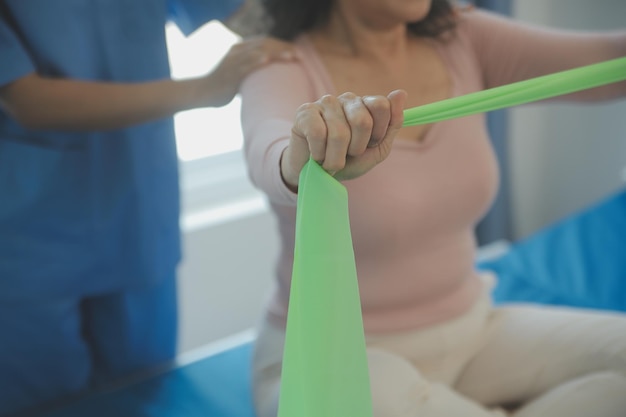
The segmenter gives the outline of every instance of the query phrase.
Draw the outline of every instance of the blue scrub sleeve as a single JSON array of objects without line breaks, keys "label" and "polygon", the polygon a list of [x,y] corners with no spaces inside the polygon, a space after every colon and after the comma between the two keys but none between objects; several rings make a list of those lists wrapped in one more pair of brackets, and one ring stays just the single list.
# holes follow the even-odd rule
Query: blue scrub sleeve
[{"label": "blue scrub sleeve", "polygon": [[3,86],[36,70],[29,55],[16,35],[6,21],[4,17],[0,16],[0,63],[0,86]]},{"label": "blue scrub sleeve", "polygon": [[237,11],[243,4],[245,0],[168,0],[168,7],[169,17],[180,29],[185,35],[189,35],[194,31],[204,24],[212,20],[225,21]]}]

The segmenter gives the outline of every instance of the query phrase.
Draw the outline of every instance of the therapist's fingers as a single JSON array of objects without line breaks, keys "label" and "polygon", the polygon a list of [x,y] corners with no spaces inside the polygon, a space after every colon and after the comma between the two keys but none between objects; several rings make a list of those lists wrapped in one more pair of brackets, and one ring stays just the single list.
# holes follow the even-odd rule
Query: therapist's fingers
[{"label": "therapist's fingers", "polygon": [[292,43],[287,42],[273,38],[265,38],[262,42],[261,48],[260,48],[265,58],[265,62],[278,61],[291,61],[296,59],[297,55],[294,47]]},{"label": "therapist's fingers", "polygon": [[271,37],[261,37],[259,38],[253,38],[240,42],[237,46],[237,44],[233,47],[240,47],[243,53],[247,54],[250,58],[249,64],[255,67],[263,65],[273,61],[293,61],[296,57],[295,49],[292,43],[287,42]]},{"label": "therapist's fingers", "polygon": [[295,59],[296,55],[292,44],[276,39],[268,37],[243,40],[233,45],[211,73],[204,77],[205,81],[200,96],[204,98],[203,102],[208,106],[222,106],[228,104],[238,92],[241,82],[253,71],[271,62],[278,61],[291,61]]},{"label": "therapist's fingers", "polygon": [[224,71],[229,71],[231,75],[242,78],[251,72],[273,61],[291,61],[295,59],[295,50],[291,43],[268,37],[260,37],[245,40],[232,45],[220,64]]}]

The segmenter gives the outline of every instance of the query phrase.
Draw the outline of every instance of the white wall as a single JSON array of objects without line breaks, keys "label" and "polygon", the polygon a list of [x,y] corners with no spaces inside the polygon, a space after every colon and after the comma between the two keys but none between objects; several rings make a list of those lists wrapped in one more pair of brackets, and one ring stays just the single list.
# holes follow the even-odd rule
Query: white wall
[{"label": "white wall", "polygon": [[[510,148],[512,199],[514,211],[514,230],[517,237],[525,236],[539,228],[587,205],[623,186],[626,166],[626,101],[597,105],[546,105],[518,108],[511,111]],[[535,23],[564,28],[589,30],[626,28],[626,0],[519,0],[515,2],[514,13],[518,19]]]},{"label": "white wall", "polygon": [[228,218],[197,227],[187,228],[183,239],[184,258],[179,274],[180,336],[179,352],[184,352],[253,327],[260,315],[269,290],[273,284],[272,277],[274,261],[277,253],[278,241],[274,224],[274,219],[267,209],[258,207],[238,217]]},{"label": "white wall", "polygon": [[[184,220],[184,259],[180,271],[180,297],[181,320],[180,351],[184,352],[250,328],[256,323],[271,285],[273,268],[278,242],[273,218],[263,204],[259,204],[260,194],[250,189],[248,184],[238,197],[227,193],[218,200],[226,199],[231,206],[203,208],[203,204],[188,204],[187,214],[198,217],[199,221]],[[604,195],[620,186],[620,176],[626,162],[626,103],[589,107],[553,105],[549,107],[516,109],[512,112],[511,147],[513,202],[515,209],[515,231],[522,236]],[[520,19],[563,27],[596,29],[626,27],[626,0],[519,0],[514,10]],[[185,200],[198,200],[197,190],[184,195]],[[250,208],[241,210],[242,205]]]}]

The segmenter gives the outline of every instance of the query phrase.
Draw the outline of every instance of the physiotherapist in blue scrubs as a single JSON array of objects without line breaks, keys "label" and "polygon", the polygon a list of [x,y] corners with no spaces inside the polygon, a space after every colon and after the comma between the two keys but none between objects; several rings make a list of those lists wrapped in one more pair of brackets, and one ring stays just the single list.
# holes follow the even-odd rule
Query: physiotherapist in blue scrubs
[{"label": "physiotherapist in blue scrubs", "polygon": [[[291,47],[275,39],[248,37],[247,30],[254,29],[254,6],[239,0],[0,0],[0,416],[30,410],[169,361],[175,356],[177,332],[176,269],[180,259],[178,168],[172,114],[190,108],[226,105],[236,94],[240,82],[250,71],[273,60],[293,60]],[[164,24],[173,19],[187,35],[201,25],[217,18],[244,37],[208,76],[176,82],[170,78]],[[207,140],[220,140],[220,132],[206,131]]]}]

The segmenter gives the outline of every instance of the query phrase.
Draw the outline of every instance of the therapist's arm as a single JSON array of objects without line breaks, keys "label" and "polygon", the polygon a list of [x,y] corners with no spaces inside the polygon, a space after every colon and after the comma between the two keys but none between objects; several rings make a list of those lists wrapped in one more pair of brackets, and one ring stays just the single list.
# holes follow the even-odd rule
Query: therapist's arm
[{"label": "therapist's arm", "polygon": [[109,130],[123,128],[171,116],[177,112],[198,107],[219,107],[229,103],[237,93],[241,82],[251,71],[272,61],[293,59],[291,45],[269,38],[259,38],[244,41],[233,46],[217,67],[208,75],[200,78],[185,80],[165,80],[140,83],[112,83],[46,78],[33,73],[18,79],[0,88],[0,106],[21,124],[32,129],[84,131],[89,130]]}]

